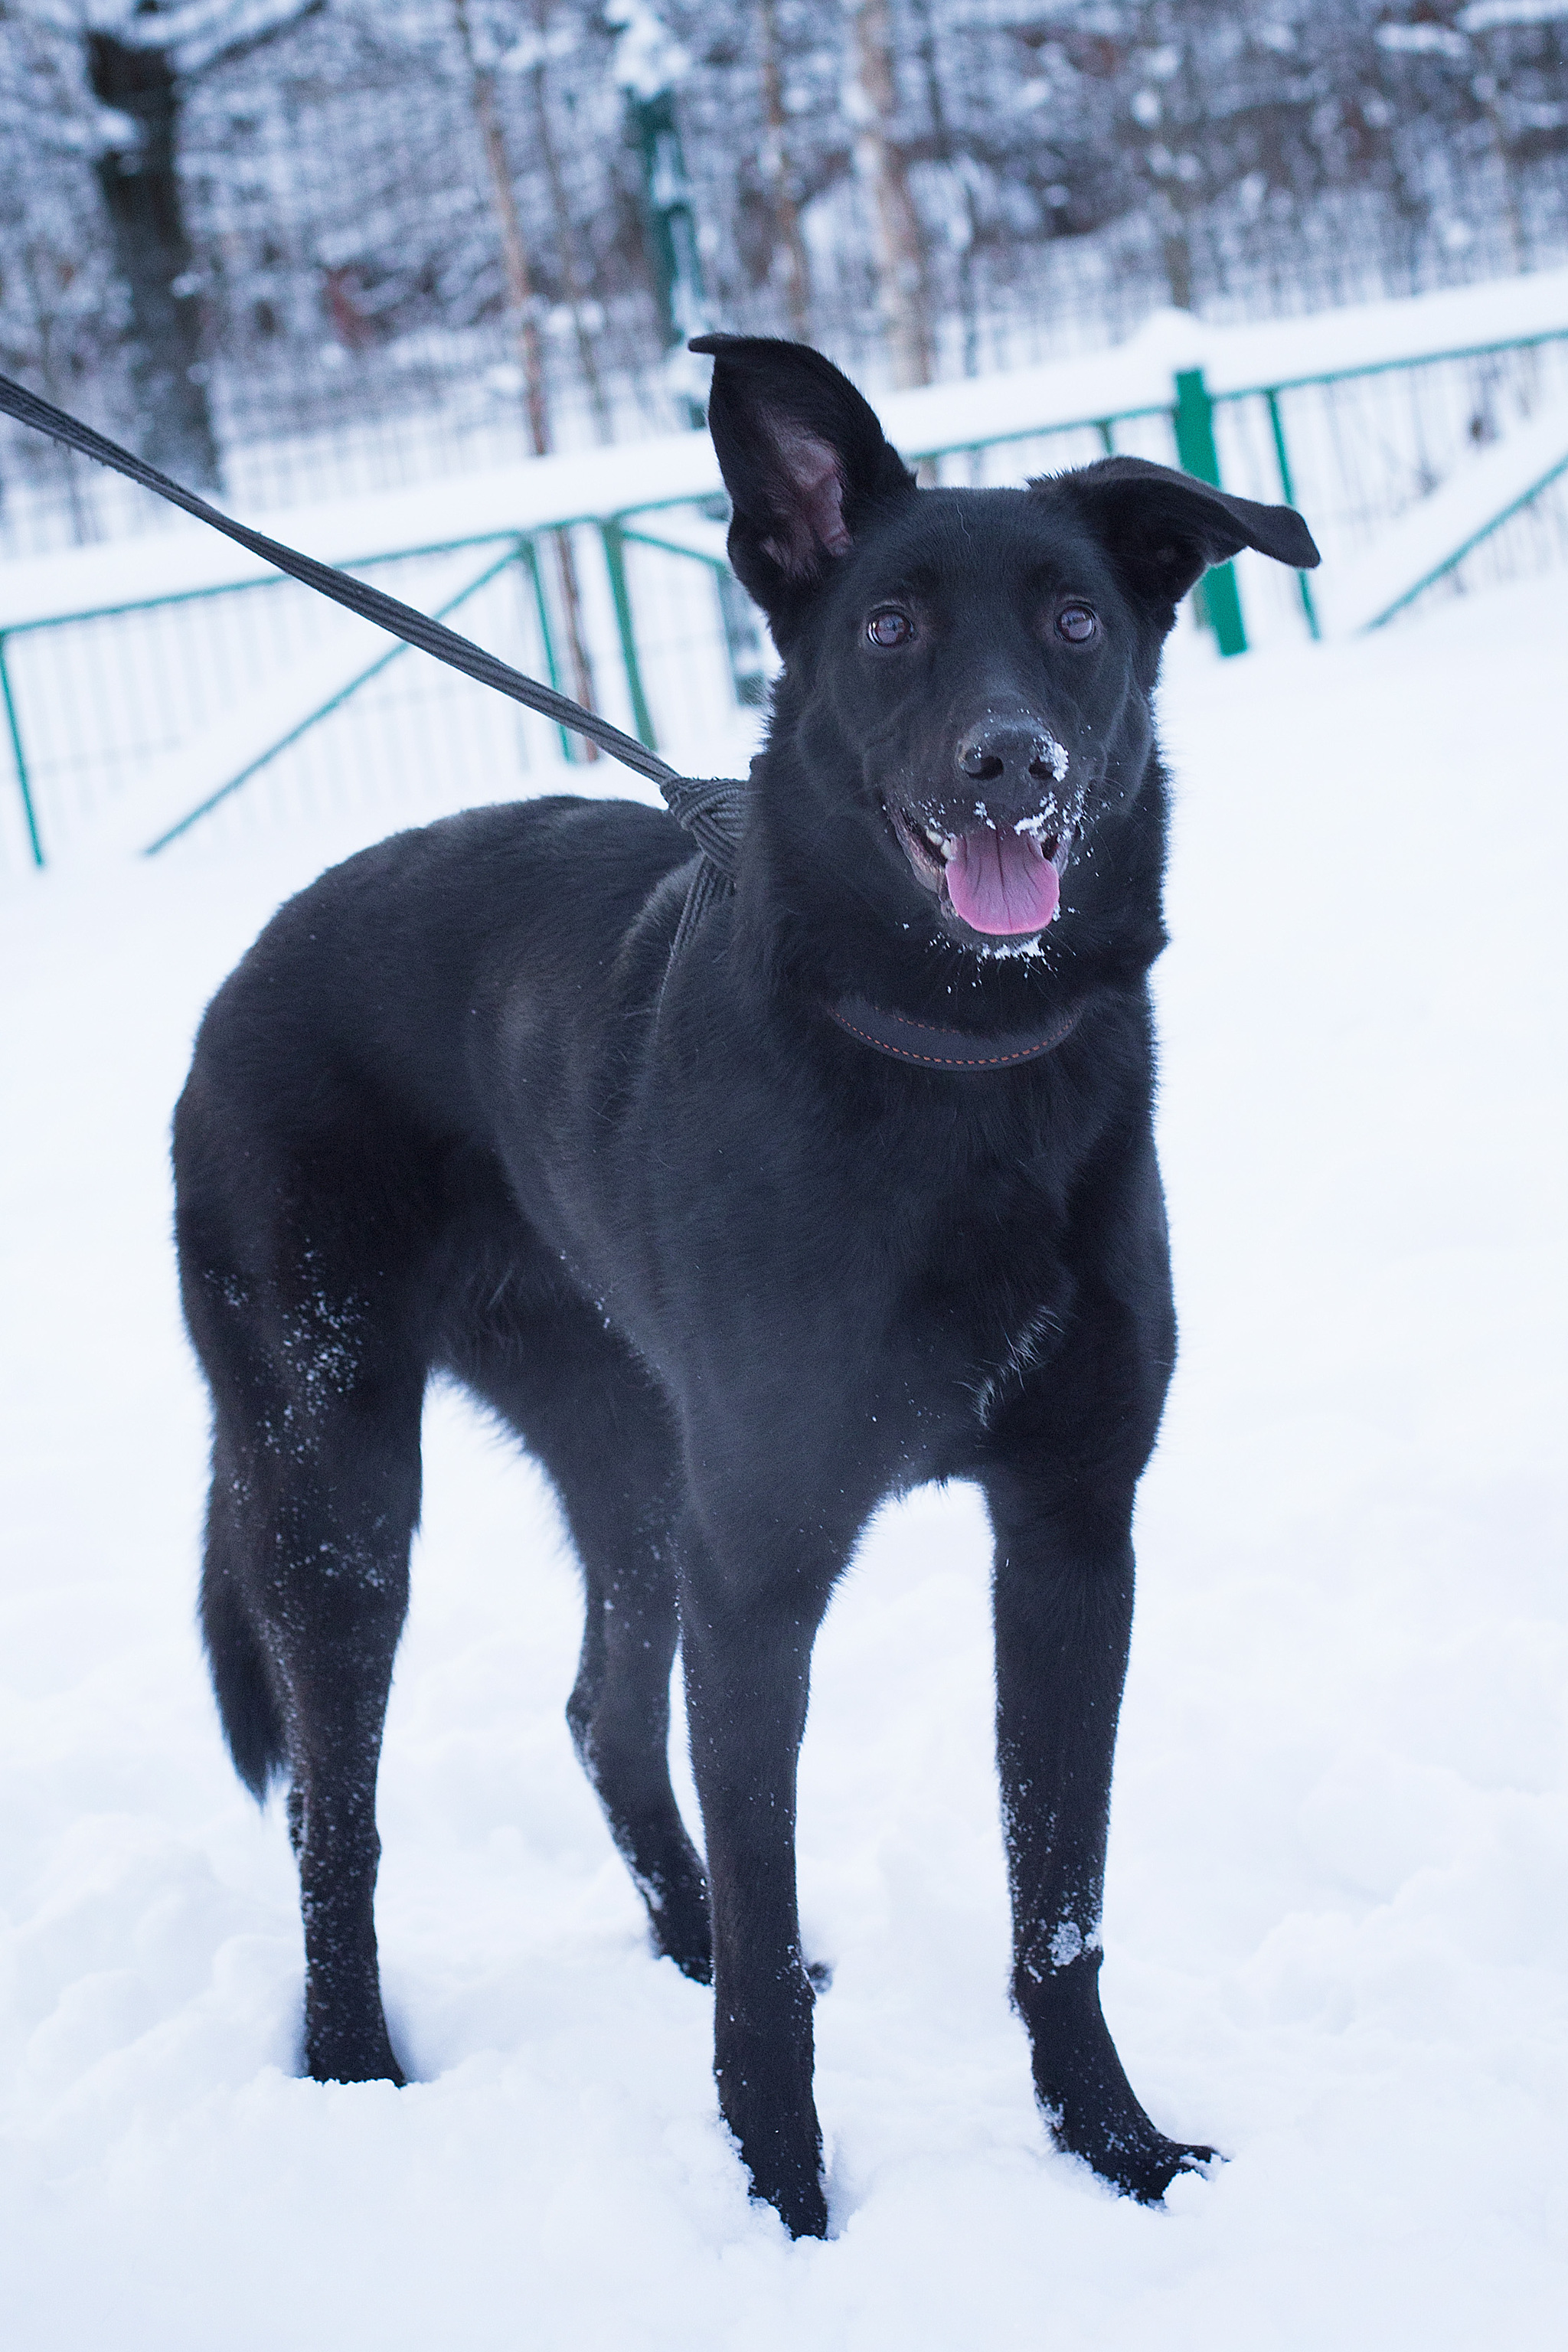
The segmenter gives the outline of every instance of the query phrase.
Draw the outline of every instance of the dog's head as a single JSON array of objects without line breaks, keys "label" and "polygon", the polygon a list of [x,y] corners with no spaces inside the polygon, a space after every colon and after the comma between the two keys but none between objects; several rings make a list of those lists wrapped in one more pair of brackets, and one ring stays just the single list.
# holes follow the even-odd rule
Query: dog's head
[{"label": "dog's head", "polygon": [[[765,613],[784,663],[763,777],[763,822],[795,885],[918,945],[941,940],[987,959],[1045,947],[1097,961],[1134,916],[1148,954],[1157,951],[1163,811],[1139,805],[1161,795],[1150,706],[1162,646],[1182,598],[1206,568],[1250,546],[1293,566],[1315,565],[1319,555],[1300,515],[1224,493],[1170,467],[1117,457],[1014,490],[920,489],[855,387],[818,352],[780,341],[713,335],[693,344],[715,360],[709,420],[734,512],[728,542],[733,569]],[[1152,908],[1130,906],[1129,887],[1152,878]]]}]

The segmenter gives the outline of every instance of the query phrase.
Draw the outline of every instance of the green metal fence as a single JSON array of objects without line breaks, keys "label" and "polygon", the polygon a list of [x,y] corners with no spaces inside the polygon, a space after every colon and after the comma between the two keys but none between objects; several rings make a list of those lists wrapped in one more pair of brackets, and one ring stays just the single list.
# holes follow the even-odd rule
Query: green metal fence
[{"label": "green metal fence", "polygon": [[[1119,448],[1160,458],[1248,495],[1302,505],[1324,550],[1323,591],[1244,559],[1209,573],[1195,617],[1222,656],[1332,626],[1375,626],[1444,583],[1471,584],[1482,551],[1500,577],[1568,558],[1568,272],[1552,281],[1452,295],[1247,335],[1175,322],[1093,362],[891,396],[883,405],[892,436],[929,480],[1006,481]],[[155,855],[270,793],[285,820],[313,807],[362,762],[365,824],[374,830],[404,813],[394,781],[419,770],[411,812],[510,793],[582,754],[573,740],[334,614],[293,583],[258,572],[137,587],[124,548],[75,565],[88,579],[65,589],[45,565],[0,582],[0,691],[16,787],[13,857],[36,865],[105,840]],[[590,508],[574,476],[562,512],[380,551],[360,563],[531,671],[563,683],[552,541],[572,538],[599,705],[653,747],[687,758],[754,736],[767,660],[729,576],[710,457],[672,443],[645,452],[649,483],[677,470],[678,492]],[[637,452],[614,452],[617,484],[636,478]],[[178,576],[184,557],[164,539],[158,569]],[[90,593],[100,569],[112,593]],[[1257,353],[1276,362],[1260,381]]]}]

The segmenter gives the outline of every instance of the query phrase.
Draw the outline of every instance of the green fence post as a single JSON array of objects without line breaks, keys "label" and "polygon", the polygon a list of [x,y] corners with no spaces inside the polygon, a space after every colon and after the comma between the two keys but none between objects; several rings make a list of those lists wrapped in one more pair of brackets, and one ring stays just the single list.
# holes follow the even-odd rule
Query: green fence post
[{"label": "green fence post", "polygon": [[[1275,446],[1282,498],[1285,504],[1294,507],[1296,500],[1277,391],[1270,387],[1265,394]],[[1296,575],[1300,593],[1310,633],[1314,640],[1320,640],[1321,634],[1307,573],[1299,570]]]},{"label": "green fence post", "polygon": [[0,632],[0,693],[3,697],[14,757],[16,772],[33,861],[40,870],[45,865],[17,713],[5,659],[5,634]]},{"label": "green fence post", "polygon": [[623,527],[615,519],[599,524],[610,583],[624,666],[637,737],[648,750],[658,751],[658,744],[641,677],[625,562]]},{"label": "green fence post", "polygon": [[[1218,488],[1222,481],[1213,426],[1213,404],[1200,368],[1176,373],[1174,426],[1179,461],[1184,470]],[[1204,581],[1207,614],[1223,656],[1243,654],[1247,647],[1234,565],[1228,562],[1207,572]]]}]

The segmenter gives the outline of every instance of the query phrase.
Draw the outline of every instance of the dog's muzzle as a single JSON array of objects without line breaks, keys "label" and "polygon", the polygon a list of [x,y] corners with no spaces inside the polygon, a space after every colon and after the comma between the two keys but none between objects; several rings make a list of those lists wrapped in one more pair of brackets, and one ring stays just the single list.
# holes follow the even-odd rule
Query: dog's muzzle
[{"label": "dog's muzzle", "polygon": [[942,814],[920,814],[889,797],[885,803],[889,821],[917,879],[970,930],[984,939],[1019,939],[1041,934],[1055,919],[1059,908],[1061,878],[1071,845],[1071,831],[1055,807],[1008,822],[978,810],[967,826],[954,828]]}]

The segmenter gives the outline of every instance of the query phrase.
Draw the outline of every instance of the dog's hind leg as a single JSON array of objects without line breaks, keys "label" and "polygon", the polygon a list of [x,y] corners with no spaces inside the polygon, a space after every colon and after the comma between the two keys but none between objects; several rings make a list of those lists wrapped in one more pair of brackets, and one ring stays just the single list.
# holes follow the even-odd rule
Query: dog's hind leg
[{"label": "dog's hind leg", "polygon": [[394,1659],[407,1607],[409,1548],[419,1502],[419,1383],[410,1381],[396,1399],[377,1400],[378,1409],[348,1414],[324,1436],[321,1476],[295,1484],[287,1516],[274,1529],[274,1568],[263,1580],[258,1613],[282,1688],[292,1767],[289,1822],[298,1860],[306,1948],[306,2058],[317,2080],[401,2079],[382,2011],[374,1900],[380,1849],[375,1815],[377,1770]]},{"label": "dog's hind leg", "polygon": [[268,1235],[267,1274],[216,1264],[188,1213],[181,1230],[188,1318],[213,1389],[216,1408],[212,1490],[203,1591],[203,1623],[223,1721],[240,1776],[260,1795],[277,1769],[289,1774],[289,1820],[299,1867],[306,1954],[305,2061],[316,2080],[402,2079],[382,2014],[374,1907],[379,1846],[375,1823],[375,1780],[393,1662],[406,1605],[408,1554],[420,1497],[419,1426],[425,1372],[407,1289],[388,1276],[392,1247],[345,1245],[341,1231],[306,1244],[296,1230]]},{"label": "dog's hind leg", "polygon": [[237,1446],[220,1426],[215,1436],[200,1599],[201,1625],[220,1717],[237,1772],[258,1801],[264,1800],[274,1777],[287,1767],[287,1730],[264,1643],[245,1596],[249,1483],[241,1472]]},{"label": "dog's hind leg", "polygon": [[668,1769],[670,1680],[679,1629],[670,1527],[680,1483],[677,1445],[667,1408],[642,1366],[591,1310],[571,1297],[529,1317],[507,1343],[468,1340],[452,1360],[467,1383],[515,1427],[556,1487],[584,1577],[584,1642],[566,1714],[576,1751],[601,1802],[611,1833],[647,1906],[654,1947],[694,1979],[708,1981],[712,1969],[705,1874],[677,1808]]}]

